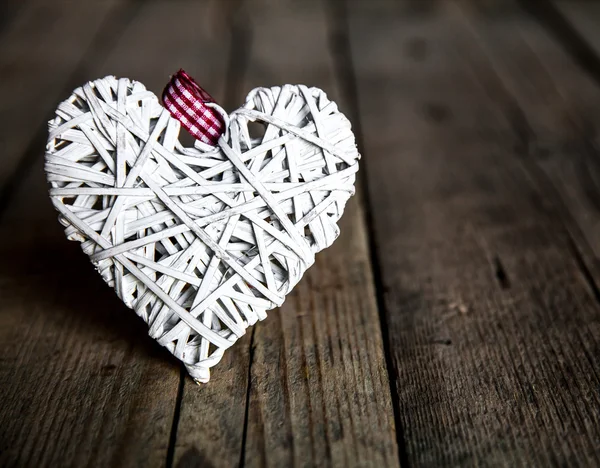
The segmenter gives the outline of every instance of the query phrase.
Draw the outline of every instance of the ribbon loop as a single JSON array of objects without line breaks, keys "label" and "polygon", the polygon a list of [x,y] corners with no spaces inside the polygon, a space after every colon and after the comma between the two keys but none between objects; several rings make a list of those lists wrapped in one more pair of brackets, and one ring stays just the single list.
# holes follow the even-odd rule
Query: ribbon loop
[{"label": "ribbon loop", "polygon": [[182,68],[170,78],[171,79],[165,88],[162,95],[163,104],[173,117],[177,119],[186,130],[197,139],[209,145],[216,146],[218,139],[225,131],[225,125],[221,116],[218,112],[206,104],[215,103],[214,99],[189,75]]}]

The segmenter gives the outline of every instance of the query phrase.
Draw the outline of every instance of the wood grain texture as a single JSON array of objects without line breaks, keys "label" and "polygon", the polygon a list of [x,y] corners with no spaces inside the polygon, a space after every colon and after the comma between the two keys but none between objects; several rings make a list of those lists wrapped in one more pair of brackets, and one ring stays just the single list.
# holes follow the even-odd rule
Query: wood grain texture
[{"label": "wood grain texture", "polygon": [[[238,0],[159,2],[32,0],[7,4],[0,34],[0,144],[4,157],[0,176],[0,383],[0,466],[397,466],[399,460],[409,466],[595,466],[600,464],[600,284],[599,36],[593,26],[600,10],[593,2],[529,2],[513,0],[294,1],[248,0],[241,10]],[[281,309],[272,312],[226,353],[209,384],[199,387],[181,373],[181,365],[146,335],[146,327],[98,277],[76,245],[66,242],[46,196],[39,126],[59,100],[83,80],[111,73],[139,79],[157,93],[179,66],[190,72],[231,111],[252,87],[302,82],[324,88],[361,127],[369,206],[354,196],[341,222],[341,236],[333,247],[322,253]],[[377,261],[373,272],[365,214],[370,211]],[[386,310],[382,336],[374,279]],[[390,347],[391,396],[383,341]],[[177,25],[177,34],[164,34],[164,25]],[[346,41],[345,6],[351,43]]]},{"label": "wood grain texture", "polygon": [[[3,216],[1,225],[0,320],[0,395],[4,409],[0,414],[0,466],[165,466],[170,455],[169,445],[181,378],[180,364],[148,336],[146,326],[132,311],[125,307],[95,272],[78,247],[65,239],[48,199],[42,168],[43,151],[41,147],[25,178],[17,188]],[[88,78],[115,73],[145,81],[149,88],[159,94],[170,73],[183,66],[196,73],[219,99],[223,91],[219,79],[227,62],[228,46],[226,34],[198,27],[198,18],[214,19],[210,4],[191,2],[185,6],[188,16],[162,2],[143,4],[122,35],[117,38],[109,54],[90,61]],[[155,35],[165,23],[182,25],[180,35]],[[202,408],[207,414],[211,408]]]},{"label": "wood grain texture", "polygon": [[[428,12],[410,15],[411,6],[406,2],[403,16],[396,7],[350,17],[351,43],[357,74],[366,153],[371,155],[366,166],[385,296],[388,333],[392,351],[406,455],[411,464],[424,466],[478,464],[509,466],[596,465],[599,457],[598,409],[600,314],[594,291],[582,270],[579,253],[571,235],[569,221],[553,207],[553,201],[522,161],[524,144],[517,97],[509,101],[497,78],[498,64],[482,66],[485,56],[469,25],[486,17],[474,14],[466,20],[463,11],[451,2],[440,2]],[[531,45],[510,27],[511,8],[493,15],[498,35],[490,39],[513,65],[520,63],[520,53]],[[524,72],[519,87],[543,87]],[[560,121],[561,110],[547,108],[542,118]]]}]

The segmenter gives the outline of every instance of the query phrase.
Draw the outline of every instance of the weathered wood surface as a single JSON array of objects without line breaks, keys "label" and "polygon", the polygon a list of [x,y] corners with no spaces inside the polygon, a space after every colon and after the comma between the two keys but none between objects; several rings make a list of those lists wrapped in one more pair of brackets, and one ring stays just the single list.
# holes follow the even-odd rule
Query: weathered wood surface
[{"label": "weathered wood surface", "polygon": [[[548,184],[540,183],[540,171],[529,161],[536,158],[532,138],[552,139],[550,150],[561,152],[568,131],[562,106],[531,107],[532,100],[542,101],[553,93],[547,75],[531,74],[532,67],[544,67],[562,53],[533,17],[511,4],[437,2],[427,9],[404,2],[350,15],[350,35],[359,92],[365,154],[377,154],[366,166],[377,250],[380,259],[388,329],[404,444],[403,453],[410,465],[489,464],[543,466],[569,464],[594,466],[598,461],[600,446],[598,391],[600,316],[594,281],[580,259],[590,252],[581,248],[571,234],[577,224],[559,209],[560,198]],[[583,74],[571,60],[552,71],[562,79]],[[504,76],[511,75],[519,92],[514,94],[504,84]],[[548,48],[542,56],[532,52],[533,47]]]},{"label": "weathered wood surface", "polygon": [[[594,26],[600,11],[593,2],[346,0],[146,1],[117,0],[86,2],[28,0],[5,3],[0,10],[0,143],[3,155],[0,191],[0,466],[461,466],[597,466],[600,462],[600,175],[597,159],[600,94],[600,34]],[[92,269],[76,245],[66,242],[48,200],[41,166],[45,121],[58,101],[84,80],[111,73],[133,77],[159,93],[168,75],[180,67],[190,71],[228,110],[237,107],[251,87],[302,82],[324,88],[351,118],[360,138],[364,180],[341,222],[342,234],[334,246],[323,253],[281,309],[274,311],[226,353],[209,384],[199,387],[184,375],[178,362],[146,336],[145,325],[123,306]]]}]

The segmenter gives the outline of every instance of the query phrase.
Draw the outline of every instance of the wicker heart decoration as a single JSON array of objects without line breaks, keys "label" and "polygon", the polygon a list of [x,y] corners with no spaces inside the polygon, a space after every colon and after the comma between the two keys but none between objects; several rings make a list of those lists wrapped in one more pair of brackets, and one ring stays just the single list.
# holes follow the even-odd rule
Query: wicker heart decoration
[{"label": "wicker heart decoration", "polygon": [[[220,360],[225,350],[244,334],[247,327],[266,317],[266,311],[280,304],[314,260],[315,253],[331,245],[340,232],[337,223],[353,190],[359,157],[350,123],[323,91],[301,85],[254,89],[243,106],[229,115],[217,106],[227,130],[214,147],[196,141],[195,147],[184,147],[178,139],[181,125],[140,82],[109,77],[85,84],[57,107],[56,116],[50,123],[45,169],[51,187],[50,195],[68,239],[78,241],[105,281],[113,287],[123,302],[147,322],[150,335],[184,362],[191,376],[198,382],[209,381],[209,369]],[[265,132],[255,137],[255,126]]]}]

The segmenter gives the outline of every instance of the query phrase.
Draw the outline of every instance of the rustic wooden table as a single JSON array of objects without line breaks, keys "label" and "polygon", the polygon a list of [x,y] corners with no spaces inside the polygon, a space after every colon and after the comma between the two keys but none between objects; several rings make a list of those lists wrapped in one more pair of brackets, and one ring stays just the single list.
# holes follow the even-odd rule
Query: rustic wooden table
[{"label": "rustic wooden table", "polygon": [[[600,462],[600,65],[600,5],[590,2],[355,0],[138,1],[5,0],[0,13],[0,463],[4,466],[398,466],[597,466]],[[227,109],[234,109],[253,86],[301,82],[326,88],[354,122],[363,156],[361,185],[342,221],[342,236],[318,260],[281,309],[274,311],[227,352],[208,385],[196,386],[175,359],[146,335],[146,327],[99,278],[77,246],[65,240],[47,197],[42,165],[47,120],[56,104],[84,81],[111,73],[138,79],[157,93],[180,66],[190,71]]]}]

